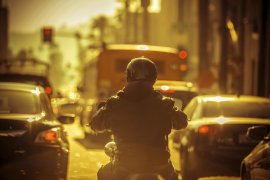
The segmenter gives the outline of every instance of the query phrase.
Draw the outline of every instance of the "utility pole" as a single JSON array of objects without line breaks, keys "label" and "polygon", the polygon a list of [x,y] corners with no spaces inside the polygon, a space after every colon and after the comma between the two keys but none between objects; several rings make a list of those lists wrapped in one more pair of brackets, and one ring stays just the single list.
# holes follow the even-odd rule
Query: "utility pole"
[{"label": "utility pole", "polygon": [[138,26],[139,28],[138,23],[139,11],[139,7],[137,7],[134,13],[134,43],[138,43],[138,38],[139,30]]},{"label": "utility pole", "polygon": [[8,9],[5,5],[4,7],[2,0],[0,0],[0,62],[7,59],[8,49]]},{"label": "utility pole", "polygon": [[150,0],[141,0],[141,5],[143,9],[143,37],[144,41],[146,44],[149,43],[149,17],[148,8],[150,4]]},{"label": "utility pole", "polygon": [[129,0],[125,0],[125,43],[129,43],[130,39],[130,15],[129,8],[130,4]]},{"label": "utility pole", "polygon": [[244,78],[244,74],[245,72],[243,68],[244,66],[245,61],[244,57],[245,49],[245,40],[244,36],[245,32],[244,21],[246,10],[246,4],[245,0],[240,0],[238,6],[240,7],[239,14],[239,20],[238,18],[239,25],[238,23],[239,31],[238,29],[239,35],[239,44],[238,42],[239,50],[239,58],[238,67],[240,72],[239,74],[240,78],[239,76],[238,89],[237,87],[238,94],[242,94],[243,92],[243,88],[244,82],[243,84]]},{"label": "utility pole", "polygon": [[199,0],[199,60],[199,74],[206,70],[208,67],[209,69],[209,58],[207,50],[208,32],[209,19],[208,6],[209,4],[208,0]]},{"label": "utility pole", "polygon": [[228,44],[228,32],[226,24],[227,14],[227,0],[222,0],[224,1],[220,1],[220,6],[221,8],[220,13],[221,20],[220,24],[221,32],[221,43],[220,58],[219,77],[219,88],[222,94],[227,92],[227,81],[228,67],[227,63],[228,57],[228,52],[227,48]]}]

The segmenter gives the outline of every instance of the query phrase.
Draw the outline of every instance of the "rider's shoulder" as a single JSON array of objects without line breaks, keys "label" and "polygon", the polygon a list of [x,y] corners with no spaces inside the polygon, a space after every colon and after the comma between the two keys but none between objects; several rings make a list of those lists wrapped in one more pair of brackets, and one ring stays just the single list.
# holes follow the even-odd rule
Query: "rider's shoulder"
[{"label": "rider's shoulder", "polygon": [[119,101],[121,94],[120,96],[121,92],[120,91],[118,92],[114,95],[113,95],[107,99],[106,103],[108,104],[106,105],[111,105],[117,103]]}]

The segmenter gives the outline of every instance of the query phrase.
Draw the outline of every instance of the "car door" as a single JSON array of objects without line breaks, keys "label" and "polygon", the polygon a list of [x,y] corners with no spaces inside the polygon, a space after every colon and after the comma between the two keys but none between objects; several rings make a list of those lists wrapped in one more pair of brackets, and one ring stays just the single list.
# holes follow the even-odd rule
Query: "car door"
[{"label": "car door", "polygon": [[251,175],[252,179],[257,180],[266,180],[270,178],[270,132],[265,140],[262,140],[258,146],[256,148],[256,153],[254,153],[254,160],[251,166]]}]

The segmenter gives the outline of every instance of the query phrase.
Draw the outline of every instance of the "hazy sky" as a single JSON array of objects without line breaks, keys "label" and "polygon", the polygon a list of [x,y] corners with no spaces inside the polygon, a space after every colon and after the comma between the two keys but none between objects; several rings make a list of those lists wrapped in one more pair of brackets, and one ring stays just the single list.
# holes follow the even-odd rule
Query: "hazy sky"
[{"label": "hazy sky", "polygon": [[110,15],[113,14],[115,9],[119,4],[114,1],[116,0],[1,0],[8,6],[9,10],[9,27],[10,31],[25,31],[23,32],[31,31],[35,31],[39,29],[44,25],[57,27],[65,25],[70,26],[83,23],[88,22],[91,17],[101,14],[106,14]]}]

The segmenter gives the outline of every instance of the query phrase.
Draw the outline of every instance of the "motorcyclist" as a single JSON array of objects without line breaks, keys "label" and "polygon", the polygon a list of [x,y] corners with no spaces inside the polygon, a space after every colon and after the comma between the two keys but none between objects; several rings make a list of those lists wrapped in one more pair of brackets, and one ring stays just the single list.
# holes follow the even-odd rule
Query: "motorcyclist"
[{"label": "motorcyclist", "polygon": [[109,163],[99,169],[97,176],[99,180],[104,179],[115,179],[119,180],[127,178],[128,172],[145,173],[153,172],[158,173],[166,179],[178,179],[170,160],[170,155],[168,147],[168,135],[172,129],[181,129],[187,127],[187,116],[174,105],[174,101],[170,98],[164,96],[159,92],[154,90],[153,86],[157,78],[157,70],[155,64],[150,60],[144,57],[140,57],[131,60],[127,66],[126,70],[127,76],[127,83],[125,87],[107,100],[105,104],[99,109],[90,122],[90,126],[96,131],[101,131],[108,130],[112,132],[117,146],[116,163]]}]

